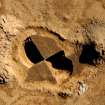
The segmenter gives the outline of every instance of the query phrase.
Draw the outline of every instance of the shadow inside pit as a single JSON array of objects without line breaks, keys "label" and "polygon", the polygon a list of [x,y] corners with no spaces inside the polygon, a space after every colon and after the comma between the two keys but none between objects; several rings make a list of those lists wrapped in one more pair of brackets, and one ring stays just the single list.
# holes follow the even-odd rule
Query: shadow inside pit
[{"label": "shadow inside pit", "polygon": [[31,62],[36,63],[40,62],[40,61],[44,60],[44,59],[35,45],[32,41],[30,37],[28,37],[25,41],[24,48],[27,56],[30,60]]},{"label": "shadow inside pit", "polygon": [[100,59],[101,57],[99,52],[97,52],[95,47],[96,47],[95,43],[93,42],[91,42],[91,43],[83,45],[82,52],[79,58],[79,62],[82,63],[86,64],[95,65],[94,60],[96,63],[97,59]]},{"label": "shadow inside pit", "polygon": [[48,58],[46,60],[52,63],[52,66],[57,69],[65,70],[70,72],[71,75],[73,71],[73,65],[72,61],[65,56],[64,51],[61,51]]}]

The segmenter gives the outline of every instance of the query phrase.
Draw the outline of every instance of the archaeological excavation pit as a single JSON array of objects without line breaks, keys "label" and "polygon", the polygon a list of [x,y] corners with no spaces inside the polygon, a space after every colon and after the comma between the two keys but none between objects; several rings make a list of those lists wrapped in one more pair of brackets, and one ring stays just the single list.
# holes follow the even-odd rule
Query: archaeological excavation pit
[{"label": "archaeological excavation pit", "polygon": [[57,69],[69,71],[71,75],[73,71],[73,64],[71,60],[66,57],[64,52],[61,48],[57,43],[56,41],[50,38],[39,36],[32,36],[27,38],[26,38],[25,42],[24,47],[26,54],[30,61],[34,63],[35,64],[40,62],[44,60],[45,60],[51,63],[53,67]]},{"label": "archaeological excavation pit", "polygon": [[82,63],[86,64],[93,65],[97,64],[97,60],[99,60],[103,57],[101,57],[99,52],[97,51],[96,50],[96,46],[94,42],[91,42],[91,43],[83,45],[82,47],[82,51],[80,57],[79,58],[79,62]]},{"label": "archaeological excavation pit", "polygon": [[53,67],[57,69],[66,70],[70,72],[71,75],[73,71],[73,64],[71,60],[66,57],[64,51],[61,51],[59,52],[48,58],[47,57],[47,61],[51,62]]},{"label": "archaeological excavation pit", "polygon": [[40,53],[36,46],[33,42],[29,36],[25,41],[25,45],[24,46],[26,54],[29,59],[32,63],[37,63],[43,60],[44,59]]}]

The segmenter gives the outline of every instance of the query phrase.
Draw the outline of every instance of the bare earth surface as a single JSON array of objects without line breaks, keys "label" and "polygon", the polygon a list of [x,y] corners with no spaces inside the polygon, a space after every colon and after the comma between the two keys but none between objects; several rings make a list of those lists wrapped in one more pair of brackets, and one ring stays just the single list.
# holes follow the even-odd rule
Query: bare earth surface
[{"label": "bare earth surface", "polygon": [[[105,53],[104,55],[105,49],[105,0],[0,0],[0,105],[105,105]],[[49,53],[55,52],[60,49],[64,51],[66,56],[72,61],[73,65],[73,72],[71,76],[67,71],[63,70],[59,70],[53,67],[53,65],[45,59],[40,62],[35,64],[31,62],[27,56],[24,48],[25,40],[30,36],[35,37],[33,36],[43,37],[43,43],[39,45],[41,53],[48,51],[45,56],[49,57]],[[96,47],[95,48],[99,53],[101,57],[94,58],[95,66],[88,64],[84,64],[79,62],[79,58],[82,52],[84,44],[89,44],[91,41],[96,43]],[[85,84],[86,88],[82,87],[85,90],[81,90],[81,84]],[[39,40],[33,38],[32,40],[38,42],[39,44]],[[48,45],[44,44],[44,41],[48,43]],[[55,42],[53,46],[53,41]],[[48,46],[44,48],[43,46]],[[52,47],[55,46],[55,48]]]}]

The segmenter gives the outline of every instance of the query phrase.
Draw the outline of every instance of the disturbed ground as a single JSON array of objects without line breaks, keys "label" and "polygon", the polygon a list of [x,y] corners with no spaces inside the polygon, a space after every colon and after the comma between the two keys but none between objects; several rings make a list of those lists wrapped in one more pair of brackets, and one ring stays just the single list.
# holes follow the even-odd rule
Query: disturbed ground
[{"label": "disturbed ground", "polygon": [[[0,0],[0,94],[0,105],[105,105],[105,42],[105,0]],[[37,51],[36,53],[36,47],[38,47]],[[62,62],[65,61],[66,63]]]}]

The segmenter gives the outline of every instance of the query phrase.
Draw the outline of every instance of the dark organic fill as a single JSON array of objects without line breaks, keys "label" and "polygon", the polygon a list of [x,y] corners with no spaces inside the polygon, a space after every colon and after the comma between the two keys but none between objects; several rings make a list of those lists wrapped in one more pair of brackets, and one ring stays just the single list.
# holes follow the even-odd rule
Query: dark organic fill
[{"label": "dark organic fill", "polygon": [[81,63],[86,63],[92,65],[94,65],[94,61],[98,61],[96,60],[101,58],[100,53],[96,51],[95,47],[95,43],[91,42],[93,43],[83,45],[83,49],[79,59],[80,64]]},{"label": "dark organic fill", "polygon": [[28,82],[41,81],[47,81],[45,80],[50,81],[50,83],[55,84],[56,84],[56,79],[55,79],[50,71],[50,69],[47,65],[45,61],[42,61],[34,65],[28,70],[28,74],[26,80]]},{"label": "dark organic fill", "polygon": [[35,45],[32,41],[30,37],[28,37],[25,41],[25,45],[24,46],[27,57],[29,58],[31,62],[36,63],[37,63],[43,60],[44,59],[41,55],[39,51]]},{"label": "dark organic fill", "polygon": [[73,65],[71,60],[66,57],[65,56],[64,51],[61,51],[52,56],[47,59],[47,61],[51,62],[53,67],[58,69],[70,71],[71,75],[73,71]]}]

